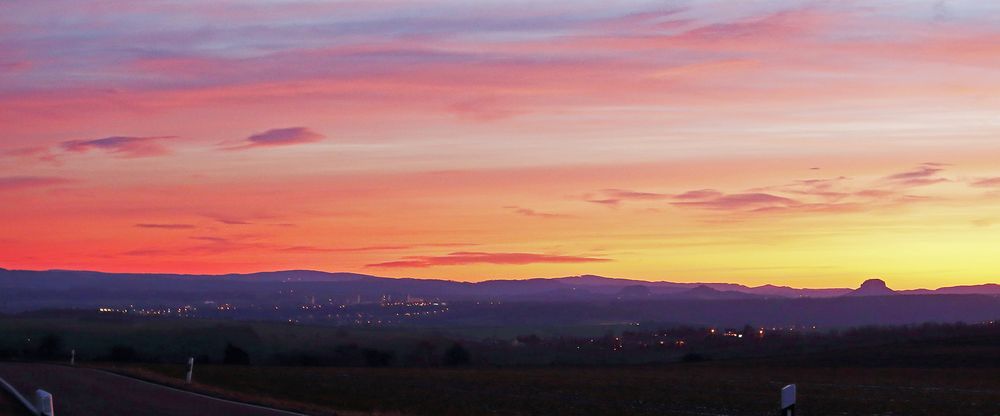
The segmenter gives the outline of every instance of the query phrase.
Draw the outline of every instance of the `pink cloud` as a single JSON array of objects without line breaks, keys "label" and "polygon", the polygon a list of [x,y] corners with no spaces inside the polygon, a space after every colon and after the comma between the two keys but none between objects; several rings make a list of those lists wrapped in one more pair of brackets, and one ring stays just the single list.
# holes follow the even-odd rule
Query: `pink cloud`
[{"label": "pink cloud", "polygon": [[585,201],[592,203],[604,205],[611,207],[616,207],[620,204],[621,200],[620,199],[607,198],[603,199],[588,199]]},{"label": "pink cloud", "polygon": [[278,248],[277,251],[299,253],[356,253],[386,251],[398,251],[432,247],[464,247],[477,245],[473,243],[424,243],[422,244],[377,245],[368,246],[350,247],[333,247],[329,248],[325,247],[307,246],[294,246]]},{"label": "pink cloud", "polygon": [[163,140],[175,138],[175,136],[149,136],[143,137],[121,136],[113,136],[98,139],[66,141],[61,144],[62,148],[68,151],[83,153],[93,150],[99,150],[129,158],[147,157],[163,155],[169,153],[168,149],[159,142]]},{"label": "pink cloud", "polygon": [[841,176],[833,178],[821,178],[796,180],[789,184],[759,188],[751,190],[755,192],[781,192],[806,197],[817,197],[827,201],[838,201],[853,195],[850,191],[840,189],[845,182],[851,179]]},{"label": "pink cloud", "polygon": [[253,225],[254,223],[249,221],[231,218],[216,218],[216,222],[217,221],[223,224],[230,225]]},{"label": "pink cloud", "polygon": [[906,205],[938,200],[939,198],[904,193],[910,188],[949,180],[937,175],[948,165],[937,163],[925,163],[916,168],[882,177],[868,187],[852,186],[851,178],[844,176],[796,180],[782,185],[752,188],[742,193],[725,194],[714,190],[696,190],[674,195],[672,205],[679,207],[694,208],[716,211],[726,211],[737,215],[727,219],[743,220],[756,217],[777,214],[840,213],[871,211],[901,207]]},{"label": "pink cloud", "polygon": [[441,256],[411,256],[405,257],[401,260],[370,264],[365,267],[394,268],[425,268],[429,267],[477,264],[522,265],[540,263],[584,263],[607,262],[613,260],[604,258],[526,253],[498,253],[476,252],[456,252]]},{"label": "pink cloud", "polygon": [[797,200],[765,193],[744,193],[742,194],[731,194],[712,197],[699,201],[672,202],[673,205],[699,208],[715,210],[757,210],[793,207],[803,204]]},{"label": "pink cloud", "polygon": [[897,186],[906,187],[914,187],[930,185],[949,181],[948,179],[938,176],[938,173],[944,170],[943,164],[937,163],[925,163],[911,170],[887,176],[885,180]]},{"label": "pink cloud", "polygon": [[140,223],[134,225],[139,228],[162,229],[174,230],[187,229],[193,229],[197,227],[191,224],[171,223]]},{"label": "pink cloud", "polygon": [[450,111],[460,118],[472,121],[487,122],[510,118],[523,112],[506,103],[501,102],[497,97],[484,97],[457,102],[447,107]]},{"label": "pink cloud", "polygon": [[701,200],[721,197],[724,194],[716,190],[710,189],[703,189],[701,190],[695,190],[689,191],[673,196],[674,199],[685,200]]},{"label": "pink cloud", "polygon": [[10,61],[6,62],[0,62],[0,72],[5,72],[10,73],[21,72],[26,71],[32,68],[33,64],[28,61]]},{"label": "pink cloud", "polygon": [[866,189],[859,191],[855,192],[854,195],[867,198],[885,198],[897,195],[897,192],[889,190],[877,189]]},{"label": "pink cloud", "polygon": [[241,145],[227,148],[227,150],[239,150],[260,147],[267,147],[284,146],[300,144],[311,143],[323,140],[326,137],[305,127],[292,127],[288,128],[271,129],[264,132],[249,136]]},{"label": "pink cloud", "polygon": [[516,214],[529,217],[544,218],[567,218],[571,217],[570,215],[537,211],[533,209],[516,206],[506,206],[504,208],[509,210]]},{"label": "pink cloud", "polygon": [[694,44],[725,42],[736,42],[743,43],[771,39],[775,39],[785,36],[816,32],[821,25],[825,25],[834,20],[835,15],[803,9],[782,11],[763,16],[744,19],[730,22],[705,25],[691,30],[675,37],[675,39]]},{"label": "pink cloud", "polygon": [[358,252],[393,251],[412,249],[414,246],[404,245],[381,245],[379,246],[349,247],[347,248],[332,248],[312,246],[293,246],[280,248],[276,251],[295,253],[328,253],[341,252],[345,253]]},{"label": "pink cloud", "polygon": [[75,181],[66,178],[54,177],[32,176],[12,176],[10,177],[0,177],[0,191],[8,191],[46,187],[68,184]]},{"label": "pink cloud", "polygon": [[600,32],[610,31],[619,32],[633,32],[637,30],[647,30],[650,28],[656,28],[661,29],[674,27],[676,25],[691,21],[686,19],[678,19],[677,15],[688,9],[676,8],[663,10],[634,12],[621,16],[612,17],[600,20],[589,25],[593,29]]},{"label": "pink cloud", "polygon": [[[476,246],[474,243],[428,243],[376,245],[353,247],[324,247],[308,245],[301,245],[289,246],[266,241],[259,235],[246,234],[230,236],[193,236],[186,238],[197,243],[168,247],[153,247],[132,250],[120,253],[127,256],[210,256],[223,253],[246,252],[270,252],[300,254],[335,253],[359,253],[389,251],[401,251],[425,248],[458,247]],[[198,227],[188,224],[136,224],[136,227],[173,230],[194,229]]]},{"label": "pink cloud", "polygon": [[4,155],[21,158],[37,159],[36,160],[58,164],[58,160],[56,156],[49,147],[43,146],[30,146],[26,147],[16,148],[3,152]]},{"label": "pink cloud", "polygon": [[210,256],[225,253],[273,249],[273,244],[257,241],[254,236],[236,236],[230,237],[208,236],[192,236],[187,239],[196,241],[196,244],[161,248],[146,248],[127,251],[121,254],[128,256]]},{"label": "pink cloud", "polygon": [[986,178],[975,180],[971,185],[975,187],[1000,187],[1000,177],[992,177],[990,178]]},{"label": "pink cloud", "polygon": [[667,199],[672,196],[667,194],[648,192],[644,192],[625,189],[613,189],[605,189],[600,191],[602,197],[596,198],[587,197],[585,201],[593,203],[607,205],[612,207],[617,206],[622,202],[629,201],[651,201]]}]

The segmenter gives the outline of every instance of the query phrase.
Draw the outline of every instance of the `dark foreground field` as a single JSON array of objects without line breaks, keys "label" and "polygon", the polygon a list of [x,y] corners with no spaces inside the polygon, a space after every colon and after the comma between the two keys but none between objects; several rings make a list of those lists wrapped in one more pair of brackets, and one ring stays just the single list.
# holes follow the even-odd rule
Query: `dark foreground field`
[{"label": "dark foreground field", "polygon": [[[28,369],[44,361],[65,363],[73,347],[79,366],[104,368],[157,382],[238,400],[315,415],[583,415],[775,415],[781,386],[798,384],[800,415],[1000,415],[1000,328],[993,324],[857,328],[846,331],[778,333],[745,337],[724,336],[704,328],[641,332],[634,329],[606,335],[551,335],[511,339],[467,331],[462,333],[390,328],[357,329],[191,320],[116,320],[112,321],[0,319],[0,349],[8,360],[24,363],[21,371],[10,373],[28,389],[57,386],[62,377],[49,379]],[[121,404],[123,391],[86,378],[70,380],[58,397],[70,398],[76,386],[87,385]],[[682,348],[661,350],[652,343],[661,333],[669,341],[681,336],[688,341]],[[196,357],[194,385],[183,384],[184,364],[189,356]],[[14,364],[3,364],[0,369],[15,369]],[[562,360],[576,353],[577,361]],[[75,377],[83,372],[59,373]]]},{"label": "dark foreground field", "polygon": [[5,392],[0,391],[0,415],[8,416],[27,416],[29,415],[25,409],[16,401],[16,399]]},{"label": "dark foreground field", "polygon": [[[794,368],[770,366],[765,363],[748,364],[699,363],[627,368],[423,369],[319,368],[200,366],[196,378],[201,384],[240,393],[248,397],[267,397],[301,409],[328,409],[413,415],[772,415],[777,411],[779,389],[787,383],[798,383],[800,413],[806,415],[1000,415],[1000,380],[997,369],[883,368]],[[146,365],[127,369],[151,377],[181,378],[183,370],[180,366]]]}]

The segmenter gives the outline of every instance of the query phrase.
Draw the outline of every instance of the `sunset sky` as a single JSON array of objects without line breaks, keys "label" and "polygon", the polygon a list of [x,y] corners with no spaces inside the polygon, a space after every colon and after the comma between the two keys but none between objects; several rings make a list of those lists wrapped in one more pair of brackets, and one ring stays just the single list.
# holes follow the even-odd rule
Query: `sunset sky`
[{"label": "sunset sky", "polygon": [[898,289],[1000,282],[1000,3],[989,1],[649,1],[340,1],[12,1],[0,3],[0,268],[216,273],[303,269],[465,280],[566,276],[585,273],[652,280],[768,283],[805,287],[845,287],[877,275]]}]

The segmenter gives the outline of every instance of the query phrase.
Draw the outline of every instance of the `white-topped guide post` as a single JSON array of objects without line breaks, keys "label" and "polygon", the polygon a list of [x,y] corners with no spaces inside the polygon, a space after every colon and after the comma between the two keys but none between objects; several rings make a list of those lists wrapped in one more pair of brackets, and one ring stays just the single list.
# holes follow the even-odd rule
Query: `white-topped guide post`
[{"label": "white-topped guide post", "polygon": [[76,353],[74,348],[73,350],[72,348],[71,353],[70,365],[73,366],[75,365],[75,357]]},{"label": "white-topped guide post", "polygon": [[43,390],[39,389],[35,392],[36,405],[36,409],[41,416],[54,416],[53,396],[49,393]]},{"label": "white-topped guide post", "polygon": [[194,363],[194,358],[190,357],[188,361],[188,370],[186,376],[186,383],[190,384],[192,380],[193,367]]},{"label": "white-topped guide post", "polygon": [[790,384],[781,389],[781,416],[795,416],[796,391],[796,384]]}]

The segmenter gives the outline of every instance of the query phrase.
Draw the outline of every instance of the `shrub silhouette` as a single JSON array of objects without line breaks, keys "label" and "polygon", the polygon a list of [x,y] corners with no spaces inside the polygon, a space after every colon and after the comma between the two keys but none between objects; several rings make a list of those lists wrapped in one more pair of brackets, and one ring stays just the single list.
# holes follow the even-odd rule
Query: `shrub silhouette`
[{"label": "shrub silhouette", "polygon": [[470,357],[470,352],[460,344],[456,342],[445,351],[443,363],[447,366],[460,366],[469,364],[471,360]]},{"label": "shrub silhouette", "polygon": [[63,350],[63,343],[62,338],[54,334],[47,334],[41,338],[40,343],[36,349],[36,353],[39,358],[50,359],[56,357]]},{"label": "shrub silhouette", "polygon": [[516,337],[517,341],[523,344],[532,346],[541,344],[542,340],[538,335],[534,334],[528,335],[520,335]]},{"label": "shrub silhouette", "polygon": [[236,346],[231,343],[227,343],[224,353],[223,363],[229,365],[250,365],[250,358],[247,352],[241,348]]},{"label": "shrub silhouette", "polygon": [[693,353],[688,353],[682,356],[681,360],[686,363],[701,362],[709,360],[708,357],[699,353],[695,353],[691,352]]},{"label": "shrub silhouette", "polygon": [[109,360],[116,362],[129,362],[138,361],[139,355],[133,347],[118,344],[111,347],[109,353]]},{"label": "shrub silhouette", "polygon": [[414,347],[404,358],[407,364],[419,366],[429,366],[435,363],[436,357],[434,353],[435,350],[435,346],[432,342],[424,340],[417,343]]},{"label": "shrub silhouette", "polygon": [[393,353],[370,348],[362,349],[362,352],[366,365],[370,367],[384,367],[390,365],[395,358]]}]

